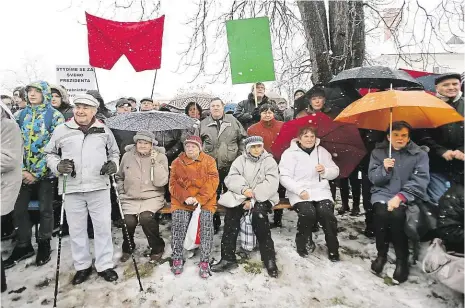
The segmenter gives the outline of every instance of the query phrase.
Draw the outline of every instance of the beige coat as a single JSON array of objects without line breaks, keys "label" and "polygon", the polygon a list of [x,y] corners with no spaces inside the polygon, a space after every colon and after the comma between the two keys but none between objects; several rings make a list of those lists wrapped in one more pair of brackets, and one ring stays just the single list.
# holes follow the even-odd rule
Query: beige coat
[{"label": "beige coat", "polygon": [[[161,147],[154,147],[152,156],[148,156],[144,157],[138,154],[134,145],[130,145],[126,147],[126,152],[122,158],[119,170],[115,177],[118,187],[122,207],[124,214],[139,214],[145,211],[156,212],[164,206],[164,187],[168,182],[169,175],[168,166],[168,160],[165,154],[165,149]],[[153,180],[151,180],[151,169],[153,173]]]}]

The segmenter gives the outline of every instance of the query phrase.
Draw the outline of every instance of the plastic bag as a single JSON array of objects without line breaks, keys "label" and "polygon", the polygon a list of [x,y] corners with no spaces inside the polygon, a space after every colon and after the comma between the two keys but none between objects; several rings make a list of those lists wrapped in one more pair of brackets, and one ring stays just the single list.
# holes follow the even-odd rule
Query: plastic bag
[{"label": "plastic bag", "polygon": [[202,205],[198,204],[191,217],[187,231],[183,246],[187,250],[192,250],[199,247],[200,243],[200,220],[201,206]]},{"label": "plastic bag", "polygon": [[244,250],[248,251],[252,251],[256,246],[256,237],[253,231],[252,222],[252,215],[251,210],[253,207],[253,201],[251,201],[251,209],[247,212],[245,213],[241,219],[240,226],[240,234],[241,246]]}]

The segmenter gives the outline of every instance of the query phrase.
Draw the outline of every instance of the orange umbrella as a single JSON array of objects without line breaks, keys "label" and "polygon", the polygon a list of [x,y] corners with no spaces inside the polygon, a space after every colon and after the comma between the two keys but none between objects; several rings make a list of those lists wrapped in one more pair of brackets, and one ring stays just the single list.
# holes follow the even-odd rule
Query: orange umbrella
[{"label": "orange umbrella", "polygon": [[450,123],[463,121],[464,119],[455,109],[440,99],[423,91],[404,91],[390,90],[388,91],[370,93],[346,107],[335,119],[334,121],[355,124],[361,128],[385,131],[393,121],[406,121],[414,128],[435,128]]},{"label": "orange umbrella", "polygon": [[435,128],[450,123],[463,121],[464,119],[455,109],[440,99],[423,91],[405,91],[389,90],[380,92],[370,93],[348,106],[338,115],[334,121],[355,124],[361,128],[385,131],[389,127],[391,127],[393,121],[406,121],[414,128]]}]

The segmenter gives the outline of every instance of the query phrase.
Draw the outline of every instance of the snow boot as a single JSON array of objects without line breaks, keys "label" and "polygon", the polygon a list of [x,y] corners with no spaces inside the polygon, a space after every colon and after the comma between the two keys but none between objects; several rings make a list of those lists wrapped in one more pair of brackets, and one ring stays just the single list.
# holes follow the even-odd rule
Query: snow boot
[{"label": "snow boot", "polygon": [[160,253],[154,253],[152,250],[151,253],[149,263],[155,263],[159,262],[162,258],[164,251],[158,252]]},{"label": "snow boot", "polygon": [[120,258],[120,262],[125,263],[131,256],[131,254],[129,253],[123,252],[121,257]]},{"label": "snow boot", "polygon": [[375,274],[379,274],[382,272],[385,265],[387,261],[387,257],[385,256],[378,256],[371,264],[371,269]]},{"label": "snow boot", "polygon": [[360,211],[359,207],[356,207],[354,206],[351,211],[350,216],[358,216],[360,213]]},{"label": "snow boot", "polygon": [[199,267],[200,268],[199,272],[199,276],[204,279],[208,278],[211,275],[210,270],[210,266],[208,262],[200,262]]},{"label": "snow boot", "polygon": [[271,259],[266,262],[264,262],[264,264],[267,270],[269,276],[273,278],[277,278],[278,276],[278,270],[275,259]]},{"label": "snow boot", "polygon": [[178,275],[182,274],[183,270],[183,260],[173,260],[171,268],[171,270],[174,275]]},{"label": "snow boot", "polygon": [[110,268],[98,273],[98,275],[104,278],[106,281],[111,282],[116,281],[118,278],[118,276],[116,272],[111,268]]},{"label": "snow boot", "polygon": [[393,274],[393,282],[397,284],[403,283],[403,282],[407,281],[409,273],[409,266],[408,259],[397,259],[396,262],[396,266],[395,270]]},{"label": "snow boot", "polygon": [[38,251],[36,257],[36,264],[37,266],[41,266],[47,263],[51,260],[51,252],[50,239],[45,239],[47,240],[42,240],[38,241]]},{"label": "snow boot", "polygon": [[336,262],[340,261],[340,257],[338,252],[337,251],[333,253],[330,252],[328,255],[329,260],[332,262]]},{"label": "snow boot", "polygon": [[238,265],[236,261],[228,261],[224,259],[222,259],[217,263],[212,265],[211,267],[211,271],[214,272],[221,272],[228,271],[234,269],[238,267]]},{"label": "snow boot", "polygon": [[92,272],[92,267],[89,267],[89,268],[82,270],[77,271],[74,277],[73,278],[72,283],[73,285],[77,285],[82,283],[86,281],[90,276]]},{"label": "snow boot", "polygon": [[25,247],[21,247],[15,246],[9,258],[4,261],[4,269],[8,269],[16,265],[18,262],[33,256],[35,253],[34,248],[33,250],[32,244],[29,244],[29,245]]}]

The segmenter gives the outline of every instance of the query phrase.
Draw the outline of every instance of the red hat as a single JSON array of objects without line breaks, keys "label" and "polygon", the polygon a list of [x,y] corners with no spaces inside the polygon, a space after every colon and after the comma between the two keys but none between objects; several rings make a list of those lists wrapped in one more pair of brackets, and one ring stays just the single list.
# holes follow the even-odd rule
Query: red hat
[{"label": "red hat", "polygon": [[189,136],[184,142],[184,146],[188,143],[192,143],[198,146],[201,152],[202,150],[202,143],[201,138],[195,135],[191,135],[193,136]]}]

